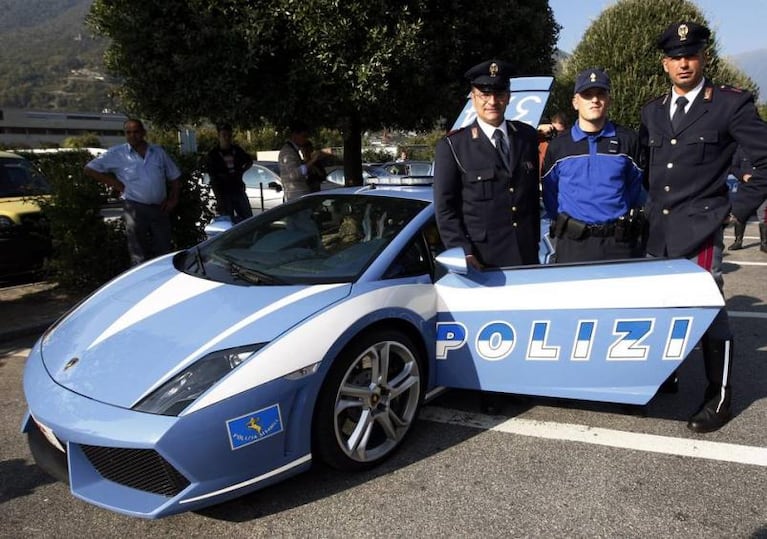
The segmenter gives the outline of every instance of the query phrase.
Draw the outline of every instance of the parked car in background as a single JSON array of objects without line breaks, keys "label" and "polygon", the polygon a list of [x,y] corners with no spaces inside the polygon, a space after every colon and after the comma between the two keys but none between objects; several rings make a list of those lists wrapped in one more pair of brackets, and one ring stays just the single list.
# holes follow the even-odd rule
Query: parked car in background
[{"label": "parked car in background", "polygon": [[[345,186],[345,172],[343,166],[338,166],[328,170],[327,180],[339,186]],[[372,166],[366,165],[362,165],[362,172],[363,184],[367,184],[369,179],[376,177]]]},{"label": "parked car in background", "polygon": [[244,173],[243,180],[246,186],[246,191],[250,204],[250,206],[254,213],[260,212],[274,207],[282,203],[284,199],[284,195],[281,181],[278,172],[279,169],[276,162],[273,164],[278,167],[276,172],[271,165],[268,165],[263,162],[254,162],[253,166]]},{"label": "parked car in background", "polygon": [[[282,185],[278,173],[272,169],[271,162],[254,162],[253,166],[243,174],[243,180],[246,186],[246,193],[249,200],[250,206],[254,213],[259,213],[263,211],[274,207],[282,203],[284,199]],[[210,180],[209,176],[206,172],[202,178],[202,182],[205,187],[210,189]],[[213,205],[215,201],[211,190],[210,197],[211,209],[215,209]],[[272,163],[276,166],[276,162]]]},{"label": "parked car in background", "polygon": [[51,251],[51,243],[49,225],[37,202],[37,197],[51,194],[51,188],[45,177],[27,160],[18,155],[8,152],[0,152],[0,275],[9,276],[23,273],[39,269]]},{"label": "parked car in background", "polygon": [[[283,187],[279,174],[279,164],[275,161],[255,161],[252,167],[243,174],[243,180],[246,186],[246,193],[249,200],[250,206],[255,214],[275,207],[283,203],[284,199]],[[322,190],[335,188],[341,185],[331,181],[324,181],[321,186]],[[209,185],[209,176],[204,173],[203,184]]]},{"label": "parked car in background", "polygon": [[433,163],[430,161],[405,160],[399,161],[388,162],[373,168],[372,171],[373,175],[378,177],[395,176],[433,176]]}]

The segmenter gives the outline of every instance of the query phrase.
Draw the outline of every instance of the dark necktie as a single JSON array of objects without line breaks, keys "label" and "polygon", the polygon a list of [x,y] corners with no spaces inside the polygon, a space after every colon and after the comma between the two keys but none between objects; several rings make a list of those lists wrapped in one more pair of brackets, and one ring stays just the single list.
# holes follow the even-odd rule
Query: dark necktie
[{"label": "dark necktie", "polygon": [[492,137],[495,143],[495,146],[501,158],[505,168],[508,170],[510,167],[509,149],[505,142],[502,130],[496,129],[494,132]]},{"label": "dark necktie", "polygon": [[672,126],[675,132],[679,131],[679,127],[683,120],[685,116],[685,108],[689,101],[686,97],[682,96],[677,98],[676,103],[676,108],[672,117]]}]

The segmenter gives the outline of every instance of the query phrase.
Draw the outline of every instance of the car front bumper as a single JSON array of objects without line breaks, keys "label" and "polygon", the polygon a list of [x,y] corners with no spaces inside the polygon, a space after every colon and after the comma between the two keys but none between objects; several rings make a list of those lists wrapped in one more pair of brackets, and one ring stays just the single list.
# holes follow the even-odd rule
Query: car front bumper
[{"label": "car front bumper", "polygon": [[[86,501],[114,511],[146,518],[157,518],[214,504],[272,484],[308,468],[311,462],[310,445],[311,406],[306,406],[307,401],[313,402],[313,385],[300,381],[276,380],[215,405],[185,416],[175,417],[138,412],[98,402],[68,390],[55,383],[44,368],[39,342],[33,349],[27,361],[24,377],[24,390],[30,410],[21,429],[28,434],[31,449],[39,465],[56,478],[64,478],[50,464],[66,458],[68,479],[73,494]],[[252,437],[244,442],[232,424],[253,417],[257,420],[266,414],[273,416],[272,434]],[[233,433],[240,437],[241,442],[233,441]]]}]

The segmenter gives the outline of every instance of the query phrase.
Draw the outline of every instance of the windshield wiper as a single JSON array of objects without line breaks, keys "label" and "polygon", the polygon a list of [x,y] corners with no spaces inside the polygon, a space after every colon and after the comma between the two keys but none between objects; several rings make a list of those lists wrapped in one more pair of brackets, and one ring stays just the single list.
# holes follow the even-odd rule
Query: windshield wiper
[{"label": "windshield wiper", "polygon": [[202,275],[207,277],[207,273],[204,266],[203,260],[199,246],[198,244],[196,247],[195,245],[195,259]]},{"label": "windshield wiper", "polygon": [[[207,273],[205,268],[202,255],[199,246],[195,246],[193,254],[194,254],[192,261],[196,265],[198,270],[202,276],[207,277]],[[190,261],[186,268],[187,270],[191,270],[193,265]]]},{"label": "windshield wiper", "polygon": [[286,284],[285,282],[273,276],[263,272],[249,268],[246,268],[234,262],[230,262],[230,273],[233,277],[241,279],[253,284]]}]

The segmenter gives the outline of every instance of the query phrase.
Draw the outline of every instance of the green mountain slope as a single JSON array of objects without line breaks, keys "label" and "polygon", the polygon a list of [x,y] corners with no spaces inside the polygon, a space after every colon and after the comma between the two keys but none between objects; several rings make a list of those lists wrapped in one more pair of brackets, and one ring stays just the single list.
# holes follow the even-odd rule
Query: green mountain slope
[{"label": "green mountain slope", "polygon": [[93,112],[114,107],[109,95],[114,83],[105,75],[102,59],[107,40],[94,37],[83,21],[92,1],[88,0],[7,0],[3,4],[0,22],[0,107],[15,108]]}]

